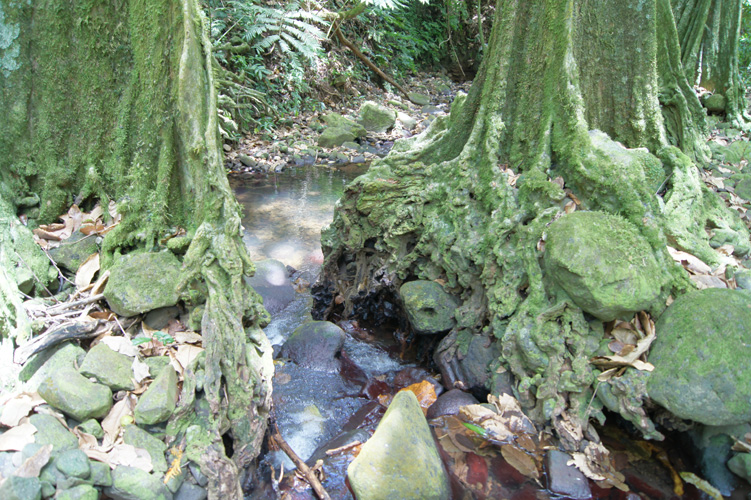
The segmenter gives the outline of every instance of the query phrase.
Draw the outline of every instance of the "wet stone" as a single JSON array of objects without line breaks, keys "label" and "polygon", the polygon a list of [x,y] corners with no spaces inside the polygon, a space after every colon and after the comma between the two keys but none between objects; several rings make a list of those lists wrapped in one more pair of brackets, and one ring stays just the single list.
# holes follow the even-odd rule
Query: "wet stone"
[{"label": "wet stone", "polygon": [[64,241],[57,247],[49,250],[50,257],[54,260],[57,265],[63,267],[69,271],[76,272],[82,263],[91,255],[98,252],[98,246],[96,240],[96,235],[85,235],[79,231],[74,231],[68,239]]},{"label": "wet stone", "polygon": [[434,334],[450,330],[456,323],[454,313],[458,305],[458,300],[444,291],[441,285],[433,281],[419,280],[405,283],[400,287],[400,293],[411,327],[419,334]]},{"label": "wet stone", "polygon": [[288,358],[293,362],[302,367],[318,371],[335,372],[339,370],[340,363],[337,357],[341,351],[344,344],[345,336],[344,331],[335,324],[324,321],[311,321],[303,324],[297,328],[283,346],[281,355]]},{"label": "wet stone", "polygon": [[55,496],[56,500],[98,500],[99,496],[97,489],[90,485],[82,484],[66,490],[61,491]]},{"label": "wet stone", "polygon": [[168,465],[164,455],[168,447],[162,441],[136,425],[129,425],[124,428],[123,436],[124,442],[137,448],[145,449],[149,454],[151,458],[154,473],[163,473],[167,471]]},{"label": "wet stone", "polygon": [[360,122],[365,128],[369,132],[381,133],[385,132],[394,126],[396,119],[396,113],[392,110],[386,107],[371,101],[367,101],[360,107]]},{"label": "wet stone", "polygon": [[575,500],[581,500],[593,498],[587,478],[576,467],[567,465],[567,462],[572,458],[569,454],[556,450],[550,450],[546,456],[546,465],[548,480],[548,489],[555,494]]},{"label": "wet stone", "polygon": [[178,394],[177,379],[177,375],[174,369],[170,366],[165,366],[152,383],[144,394],[140,398],[135,408],[135,421],[139,424],[152,425],[166,421],[172,414],[176,406]]},{"label": "wet stone", "polygon": [[110,496],[113,500],[172,500],[173,496],[159,478],[140,469],[126,466],[119,466],[112,472],[112,486],[105,489],[105,493]]},{"label": "wet stone", "polygon": [[78,371],[86,377],[94,377],[101,383],[109,387],[114,391],[123,390],[131,390],[135,389],[135,385],[132,379],[133,375],[132,368],[133,358],[114,351],[101,341],[100,343],[90,349]]},{"label": "wet stone", "polygon": [[445,415],[454,415],[458,414],[461,407],[480,403],[475,397],[468,393],[457,389],[451,389],[437,398],[437,399],[429,408],[426,417],[430,419]]},{"label": "wet stone", "polygon": [[325,129],[318,138],[317,144],[321,147],[329,148],[338,147],[347,142],[355,141],[353,140],[357,137],[349,131],[338,127],[330,127]]},{"label": "wet stone", "polygon": [[180,277],[181,265],[178,259],[170,252],[160,252],[156,253],[145,253],[123,256],[111,269],[110,277],[103,293],[111,309],[116,313],[122,316],[131,316],[163,307],[173,306],[178,302],[177,285]]},{"label": "wet stone", "polygon": [[207,498],[208,494],[206,489],[200,486],[192,484],[186,482],[182,484],[174,496],[174,500],[203,500]]},{"label": "wet stone", "polygon": [[0,486],[0,497],[4,500],[37,500],[41,499],[41,484],[39,478],[27,478],[15,476],[11,476],[4,481]]},{"label": "wet stone", "polygon": [[271,314],[275,314],[282,310],[294,300],[296,295],[288,276],[288,272],[286,267],[282,262],[272,259],[266,259],[254,263],[256,268],[255,275],[249,278],[245,278],[247,283],[263,298],[264,307]]}]

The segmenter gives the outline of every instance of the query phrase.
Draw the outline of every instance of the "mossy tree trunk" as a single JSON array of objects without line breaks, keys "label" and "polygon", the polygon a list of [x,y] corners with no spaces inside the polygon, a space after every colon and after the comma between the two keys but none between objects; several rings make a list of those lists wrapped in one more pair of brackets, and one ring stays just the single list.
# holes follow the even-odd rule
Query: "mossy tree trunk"
[{"label": "mossy tree trunk", "polygon": [[[326,263],[316,291],[340,306],[345,317],[393,298],[402,282],[414,279],[438,280],[463,301],[456,314],[458,335],[488,332],[502,345],[499,363],[515,375],[519,397],[535,418],[564,430],[564,418],[572,418],[575,426],[586,427],[588,416],[601,415],[592,390],[596,372],[587,361],[602,338],[602,322],[587,321],[580,308],[553,289],[541,261],[546,228],[562,214],[565,205],[577,199],[580,209],[616,213],[639,229],[661,267],[669,276],[660,296],[684,291],[690,284],[665,250],[668,241],[716,264],[718,258],[708,244],[705,226],[722,227],[748,245],[748,234],[739,220],[702,186],[694,162],[670,142],[697,158],[703,155],[699,103],[687,84],[679,58],[677,34],[668,0],[638,2],[571,0],[497,1],[495,20],[483,63],[468,96],[458,96],[447,119],[436,119],[424,134],[397,142],[391,154],[349,185],[336,210],[333,224],[322,236]],[[643,382],[638,373],[618,392],[620,411],[650,437],[659,437],[641,406]],[[668,118],[661,113],[660,101],[669,101]],[[670,192],[663,198],[656,196],[663,182]],[[629,249],[612,249],[626,256]],[[611,137],[591,129],[607,130]]]},{"label": "mossy tree trunk", "polygon": [[[242,279],[254,270],[241,238],[240,211],[225,177],[218,133],[211,49],[197,0],[118,0],[113,2],[50,0],[36,2],[14,1],[0,3],[0,180],[2,184],[0,239],[5,255],[3,272],[14,277],[13,264],[31,251],[16,244],[7,248],[6,241],[21,241],[13,232],[29,235],[16,216],[23,200],[39,199],[37,207],[25,208],[31,223],[53,221],[75,201],[116,201],[124,220],[104,238],[102,247],[105,266],[119,253],[159,250],[160,240],[180,226],[194,236],[184,260],[182,286],[187,289],[197,283],[206,291],[202,330],[205,349],[204,411],[195,411],[195,381],[186,376],[179,414],[170,424],[179,437],[187,436],[187,457],[199,463],[210,479],[210,498],[240,498],[239,473],[259,451],[270,403],[271,349],[259,326],[267,317],[257,295]],[[26,329],[19,309],[13,314],[0,310],[0,322],[19,342]],[[224,433],[232,438],[233,458],[228,459],[222,440]],[[1,289],[0,298],[13,297],[18,291]]]},{"label": "mossy tree trunk", "polygon": [[744,126],[748,120],[745,108],[745,97],[738,66],[738,43],[740,36],[742,5],[741,0],[673,0],[673,8],[677,22],[682,51],[681,59],[690,82],[696,83],[710,91],[721,94],[726,97],[725,112],[729,121],[738,126]]}]

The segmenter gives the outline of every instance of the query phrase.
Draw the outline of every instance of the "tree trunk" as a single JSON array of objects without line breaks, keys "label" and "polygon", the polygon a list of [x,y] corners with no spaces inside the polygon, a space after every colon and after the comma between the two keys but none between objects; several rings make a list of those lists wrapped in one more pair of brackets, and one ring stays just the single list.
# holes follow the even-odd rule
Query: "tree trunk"
[{"label": "tree trunk", "polygon": [[[238,472],[258,454],[265,430],[271,392],[271,348],[259,327],[268,317],[257,296],[242,279],[254,270],[241,238],[240,211],[227,182],[219,144],[211,51],[199,3],[194,0],[121,0],[110,2],[50,0],[37,2],[4,2],[0,7],[0,38],[9,42],[0,48],[0,165],[2,188],[0,242],[15,241],[9,229],[22,227],[15,216],[20,200],[38,195],[39,207],[29,211],[31,223],[52,221],[76,200],[117,201],[124,220],[103,239],[102,251],[105,268],[116,254],[157,249],[161,238],[178,226],[194,236],[183,263],[183,289],[200,281],[207,292],[202,329],[206,351],[204,391],[209,410],[196,417],[194,380],[185,382],[178,413],[169,426],[179,439],[187,437],[187,456],[200,464],[210,480],[210,498],[242,498]],[[7,326],[3,333],[23,327],[19,318],[0,309],[0,322]],[[221,437],[228,432],[233,441],[233,459],[228,459]],[[6,250],[21,256],[21,246],[15,245]],[[2,289],[0,299],[18,292]],[[6,261],[1,261],[5,273],[9,273]]]},{"label": "tree trunk", "polygon": [[[435,120],[424,134],[396,143],[391,154],[349,185],[336,210],[333,224],[322,235],[326,263],[315,293],[342,305],[339,313],[348,316],[394,300],[401,283],[414,279],[438,280],[463,302],[455,314],[459,335],[490,332],[502,346],[499,364],[512,372],[518,382],[518,395],[533,417],[562,429],[565,412],[577,426],[585,427],[589,415],[603,417],[591,386],[597,380],[588,360],[602,336],[602,323],[586,321],[581,309],[554,293],[541,261],[547,227],[561,215],[566,204],[619,215],[640,229],[669,283],[656,294],[681,293],[689,286],[682,270],[675,267],[666,251],[667,240],[716,264],[718,258],[708,244],[704,226],[724,227],[741,242],[749,236],[738,217],[720,208],[721,200],[702,188],[694,163],[669,142],[683,146],[686,140],[667,130],[660,111],[661,83],[672,80],[673,86],[664,90],[677,100],[673,111],[682,130],[700,134],[687,102],[695,99],[685,82],[677,83],[683,71],[675,50],[658,65],[665,44],[677,49],[676,29],[665,0],[644,1],[633,7],[617,1],[561,0],[499,1],[485,58],[468,95],[457,97],[448,118]],[[649,437],[660,437],[642,409],[638,379],[624,396],[621,412]],[[664,181],[671,191],[662,202],[656,194]],[[614,135],[610,138],[591,129],[599,127]],[[613,140],[651,150],[625,148]],[[663,169],[672,173],[668,183]]]}]

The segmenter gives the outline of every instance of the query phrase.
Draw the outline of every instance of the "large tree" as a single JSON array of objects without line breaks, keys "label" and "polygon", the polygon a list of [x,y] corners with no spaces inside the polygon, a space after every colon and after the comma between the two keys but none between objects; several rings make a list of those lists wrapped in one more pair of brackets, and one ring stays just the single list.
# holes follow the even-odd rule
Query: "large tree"
[{"label": "large tree", "polygon": [[[186,454],[210,477],[210,498],[241,498],[239,473],[259,452],[270,402],[271,348],[259,327],[267,317],[258,297],[242,278],[254,270],[241,238],[240,210],[226,180],[219,141],[211,50],[198,0],[120,0],[112,2],[47,0],[1,2],[0,10],[0,192],[0,333],[20,345],[30,333],[16,287],[21,268],[32,267],[40,288],[49,280],[46,257],[34,246],[27,228],[19,220],[16,213],[23,208],[32,224],[53,221],[75,201],[87,203],[116,201],[123,221],[105,237],[101,248],[106,268],[118,254],[159,250],[160,240],[181,226],[193,237],[183,262],[182,288],[188,292],[198,290],[206,304],[201,327],[206,354],[202,402],[196,401],[195,378],[186,376],[178,409],[170,424],[171,432],[187,440]],[[232,460],[227,457],[222,436],[232,438]]]},{"label": "large tree", "polygon": [[[501,346],[500,364],[514,374],[520,399],[536,420],[552,422],[561,431],[585,427],[588,416],[598,414],[593,392],[596,372],[588,362],[602,336],[603,322],[584,315],[576,300],[557,288],[544,261],[546,232],[569,207],[603,213],[612,226],[636,228],[664,276],[657,279],[652,313],[658,316],[669,293],[682,294],[691,286],[682,270],[674,265],[665,247],[668,242],[716,265],[719,259],[709,244],[708,228],[720,233],[742,253],[748,251],[748,234],[738,217],[702,185],[695,162],[706,161],[704,111],[685,76],[676,26],[669,0],[626,2],[619,0],[499,0],[485,59],[468,95],[457,97],[448,117],[435,120],[424,134],[396,143],[392,153],[351,184],[337,206],[333,224],[323,233],[324,269],[318,287],[319,297],[337,298],[344,316],[393,300],[403,282],[415,279],[438,280],[463,302],[456,313],[458,335],[491,334]],[[610,405],[652,437],[660,437],[641,406],[644,380],[634,369],[610,386],[619,403]],[[617,244],[595,260],[633,259],[633,249]]]}]

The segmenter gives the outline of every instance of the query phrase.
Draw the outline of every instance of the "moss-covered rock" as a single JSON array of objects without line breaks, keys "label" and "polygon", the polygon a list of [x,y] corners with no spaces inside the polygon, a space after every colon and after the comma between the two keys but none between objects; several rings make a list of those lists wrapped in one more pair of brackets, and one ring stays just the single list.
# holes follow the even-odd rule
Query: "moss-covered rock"
[{"label": "moss-covered rock", "polygon": [[91,469],[88,456],[81,449],[71,449],[63,452],[55,459],[54,464],[58,471],[68,477],[72,477],[82,479],[86,479],[90,477]]},{"label": "moss-covered rock", "polygon": [[282,349],[281,354],[300,366],[319,371],[334,372],[339,370],[339,361],[337,357],[343,347],[345,336],[343,330],[336,325],[326,321],[309,321],[299,326],[285,343]]},{"label": "moss-covered rock", "polygon": [[114,391],[121,390],[133,390],[135,387],[133,380],[132,366],[133,358],[129,356],[111,350],[105,343],[101,342],[90,349],[85,358],[83,363],[79,369],[79,372],[86,377],[94,377],[101,383],[109,387]]},{"label": "moss-covered rock", "polygon": [[99,251],[96,234],[85,235],[79,231],[74,231],[69,238],[65,240],[57,247],[50,250],[49,253],[53,260],[60,266],[73,272],[76,272],[82,263],[90,256]]},{"label": "moss-covered rock", "polygon": [[441,285],[433,281],[423,280],[417,280],[402,284],[399,292],[411,326],[418,334],[433,334],[448,331],[456,324],[454,314],[459,304],[456,298],[445,291]]},{"label": "moss-covered rock", "polygon": [[751,422],[751,367],[748,362],[751,351],[751,295],[727,289],[705,289],[679,297],[662,315],[656,325],[657,338],[653,344],[648,359],[656,367],[647,384],[647,391],[651,398],[677,416],[710,425],[727,425]]},{"label": "moss-covered rock", "polygon": [[726,111],[727,100],[725,96],[717,93],[706,95],[700,100],[708,112],[720,114]]},{"label": "moss-covered rock", "polygon": [[430,104],[430,97],[424,94],[419,93],[415,92],[408,93],[408,97],[413,103],[421,106]]},{"label": "moss-covered rock", "polygon": [[360,122],[368,132],[383,133],[393,127],[396,121],[396,113],[392,110],[386,107],[371,101],[367,101],[360,107]]},{"label": "moss-covered rock", "polygon": [[29,477],[9,476],[0,486],[0,498],[7,500],[41,500],[41,484],[39,479],[34,477]]},{"label": "moss-covered rock", "polygon": [[55,498],[58,500],[97,500],[99,497],[99,493],[96,488],[90,485],[82,484],[69,489],[60,491]]},{"label": "moss-covered rock", "polygon": [[64,427],[60,421],[51,415],[43,414],[35,414],[30,417],[30,423],[38,429],[35,435],[35,444],[42,445],[53,444],[53,455],[65,450],[78,449],[78,441],[76,437]]},{"label": "moss-covered rock", "polygon": [[173,496],[159,478],[140,469],[126,466],[119,466],[112,472],[112,486],[105,489],[105,493],[111,497],[116,499],[141,500],[172,500]]},{"label": "moss-covered rock", "polygon": [[352,134],[356,138],[361,138],[367,136],[367,131],[362,125],[339,114],[334,112],[326,114],[323,118],[323,121],[330,127],[343,129]]},{"label": "moss-covered rock", "polygon": [[740,453],[729,460],[727,464],[728,468],[735,474],[744,479],[751,484],[751,453]]},{"label": "moss-covered rock", "polygon": [[106,287],[103,293],[111,309],[116,313],[123,316],[131,316],[158,308],[172,306],[176,304],[178,300],[177,287],[180,275],[181,264],[172,252],[159,252],[157,253],[144,253],[124,256],[110,269],[111,273]]},{"label": "moss-covered rock", "polygon": [[176,406],[178,396],[177,375],[174,369],[170,366],[165,366],[152,383],[144,394],[140,398],[134,410],[135,420],[138,424],[152,425],[166,421],[172,414]]},{"label": "moss-covered rock", "polygon": [[162,441],[136,425],[128,425],[124,427],[123,438],[124,442],[137,448],[145,449],[150,455],[154,473],[163,473],[167,471],[168,465],[165,458],[166,446]]},{"label": "moss-covered rock", "polygon": [[657,264],[650,246],[634,226],[620,217],[598,212],[575,212],[561,218],[549,226],[544,260],[546,269],[553,280],[570,296],[574,303],[588,313],[604,321],[608,321],[651,307],[670,278]]},{"label": "moss-covered rock", "polygon": [[317,143],[319,147],[331,148],[340,146],[347,142],[354,141],[355,135],[346,129],[338,127],[329,127],[324,130],[319,137]]},{"label": "moss-covered rock", "polygon": [[358,500],[395,499],[450,499],[448,480],[430,430],[415,395],[410,391],[400,391],[394,398],[372,437],[363,445],[361,451],[348,467],[347,476],[355,496]]}]

